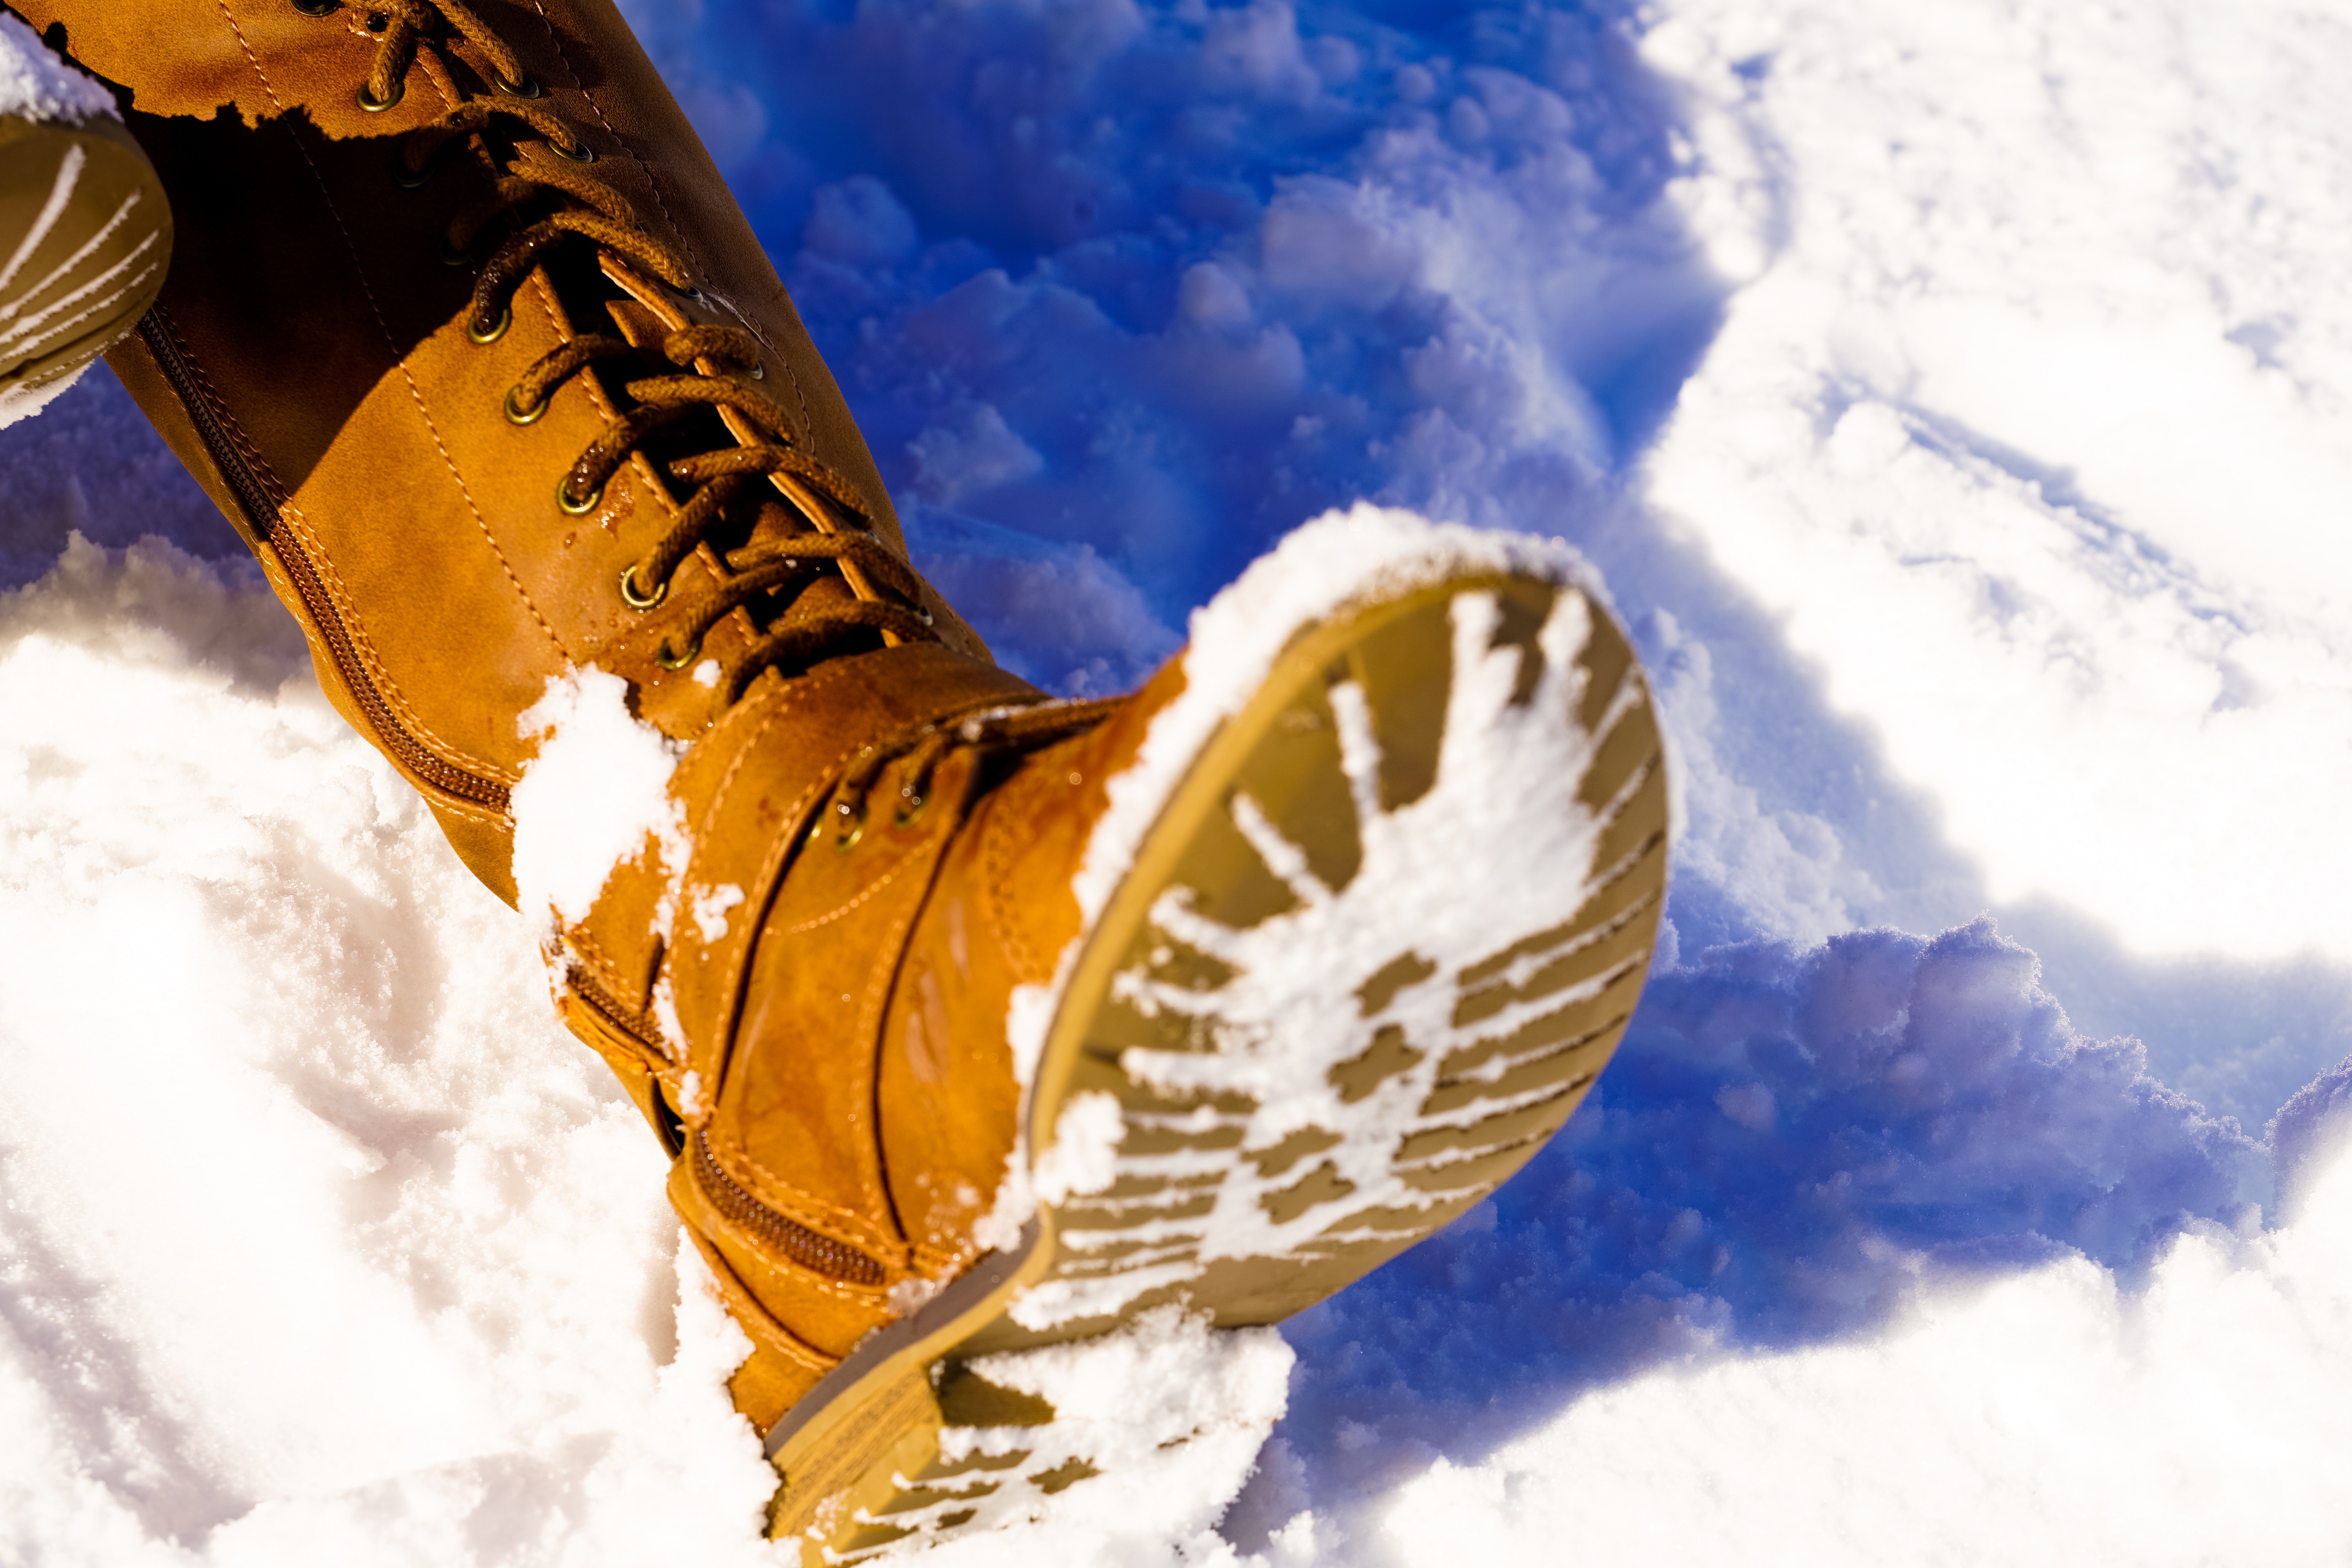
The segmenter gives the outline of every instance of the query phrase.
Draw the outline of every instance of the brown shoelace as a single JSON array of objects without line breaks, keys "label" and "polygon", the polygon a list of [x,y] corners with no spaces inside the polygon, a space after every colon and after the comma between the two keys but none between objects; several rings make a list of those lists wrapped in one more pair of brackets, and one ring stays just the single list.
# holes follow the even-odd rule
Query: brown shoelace
[{"label": "brown shoelace", "polygon": [[[785,412],[756,384],[760,344],[735,325],[692,325],[667,334],[659,349],[676,373],[631,379],[621,387],[630,403],[562,474],[554,497],[563,513],[581,516],[599,505],[605,485],[656,430],[706,411],[716,415],[734,444],[673,458],[659,466],[671,479],[694,488],[660,539],[619,575],[619,594],[633,609],[648,612],[667,601],[674,574],[713,533],[729,506],[751,481],[767,479],[814,531],[711,554],[723,563],[717,590],[689,610],[656,657],[664,668],[679,669],[697,657],[705,633],[740,605],[775,611],[730,672],[723,699],[732,703],[763,668],[811,663],[859,635],[888,643],[938,639],[913,570],[875,535],[864,499],[833,469],[798,447]],[[486,235],[505,223],[510,229],[480,260],[467,326],[475,342],[492,342],[511,325],[514,294],[554,250],[583,242],[593,247],[609,274],[614,263],[698,299],[688,268],[673,249],[642,226],[626,195],[590,172],[597,155],[550,106],[513,50],[460,0],[366,0],[378,49],[358,99],[372,110],[397,104],[421,50],[431,50],[456,106],[406,137],[394,172],[402,184],[421,184],[451,142],[478,143],[497,171],[488,191],[455,217],[444,241],[444,260],[470,265]],[[520,426],[537,420],[560,385],[598,363],[636,358],[640,351],[615,336],[588,332],[564,341],[529,369],[505,397],[505,416]],[[489,91],[470,93],[455,69],[454,35],[478,52]],[[820,576],[841,577],[856,598],[802,595]],[[500,121],[515,139],[503,153],[488,139]]]},{"label": "brown shoelace", "polygon": [[[874,534],[864,499],[835,472],[797,447],[784,412],[756,385],[760,344],[741,327],[696,324],[669,333],[659,346],[675,373],[625,383],[630,403],[564,473],[554,499],[568,515],[591,511],[614,475],[656,430],[703,410],[716,412],[735,444],[673,458],[661,466],[669,478],[696,487],[661,538],[619,575],[619,593],[631,608],[647,612],[666,602],[674,572],[710,537],[728,506],[749,482],[766,478],[815,530],[726,552],[718,588],[687,612],[656,658],[670,670],[693,661],[709,629],[738,607],[781,605],[728,677],[724,700],[732,703],[763,668],[810,664],[861,633],[892,642],[938,639],[914,571]],[[598,155],[547,105],[514,52],[460,0],[368,0],[380,44],[359,100],[371,110],[396,104],[421,47],[448,53],[444,36],[452,32],[481,55],[490,92],[472,94],[438,61],[456,106],[406,137],[394,174],[404,184],[421,184],[451,142],[478,142],[498,171],[488,192],[455,218],[444,242],[444,259],[466,265],[487,232],[511,216],[516,226],[480,262],[467,324],[475,342],[492,342],[511,325],[514,294],[553,250],[578,242],[693,298],[693,280],[676,252],[640,226],[627,196],[588,172]],[[931,773],[954,748],[1031,750],[1094,726],[1118,704],[1111,700],[982,708],[906,727],[866,746],[845,770],[814,830],[847,849],[862,833],[868,796],[884,770],[901,762],[896,818],[903,826],[923,811]],[[590,332],[567,339],[529,369],[505,396],[505,416],[521,426],[541,417],[558,386],[594,364],[638,357],[639,350],[616,336]],[[838,574],[857,595],[851,601],[801,592],[823,575]],[[502,120],[525,134],[502,156],[486,134]],[[545,202],[542,215],[526,219],[523,208]]]}]

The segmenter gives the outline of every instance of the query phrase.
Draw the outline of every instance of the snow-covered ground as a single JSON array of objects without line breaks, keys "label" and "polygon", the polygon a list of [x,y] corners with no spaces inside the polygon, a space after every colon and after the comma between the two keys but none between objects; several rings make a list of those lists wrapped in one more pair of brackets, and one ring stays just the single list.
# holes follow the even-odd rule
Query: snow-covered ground
[{"label": "snow-covered ground", "polygon": [[[1443,1237],[1266,1339],[1219,1352],[1170,1322],[1084,1366],[1017,1374],[1123,1387],[1160,1419],[1219,1421],[1198,1462],[1072,1489],[1065,1518],[947,1550],[939,1563],[2342,1562],[2352,1514],[2326,1464],[2352,1439],[2352,850],[2331,809],[2352,783],[2352,649],[2341,629],[2352,468],[2352,126],[2334,107],[2352,25],[2317,5],[1951,0],[1667,0],[1644,7],[998,0],[935,5],[641,1],[629,8],[730,174],[858,406],[928,568],[1022,667],[1070,690],[1115,689],[1169,652],[1187,613],[1289,525],[1360,496],[1570,537],[1603,568],[1656,679],[1683,786],[1672,944],[1621,1058],[1556,1147]],[[652,1140],[548,1010],[530,931],[461,872],[419,807],[319,698],[291,627],[102,372],[1,440],[0,744],[0,1564],[760,1563],[763,1468],[719,1387],[737,1342],[665,1217]]]}]

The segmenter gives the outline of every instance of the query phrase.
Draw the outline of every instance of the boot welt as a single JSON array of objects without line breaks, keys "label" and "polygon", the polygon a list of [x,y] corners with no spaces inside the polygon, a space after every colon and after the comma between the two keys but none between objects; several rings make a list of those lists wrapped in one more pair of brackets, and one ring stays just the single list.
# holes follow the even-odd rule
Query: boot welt
[{"label": "boot welt", "polygon": [[[1126,872],[1076,950],[1030,1085],[1025,1121],[1034,1172],[1052,1171],[1060,1143],[1090,1140],[1088,1190],[1047,1191],[1016,1247],[989,1254],[917,1310],[871,1336],[771,1430],[767,1450],[784,1479],[771,1512],[774,1536],[801,1539],[806,1563],[851,1561],[910,1535],[947,1536],[976,1511],[959,1504],[1023,1480],[1046,1494],[1079,1477],[941,1467],[941,1427],[1037,1426],[1051,1407],[962,1373],[970,1357],[1104,1334],[1171,1300],[1230,1327],[1279,1321],[1372,1269],[1475,1205],[1535,1153],[1571,1114],[1622,1035],[1645,973],[1664,891],[1666,794],[1657,729],[1633,652],[1612,620],[1571,584],[1508,574],[1462,576],[1351,605],[1297,630],[1255,695],[1209,734],[1166,797]],[[1350,913],[1331,906],[1413,887],[1380,862],[1412,848],[1414,832],[1462,834],[1432,866],[1455,861],[1463,883],[1419,889],[1456,907]],[[1286,1133],[1264,1116],[1268,1074],[1235,1057],[1234,1028],[1314,1101]],[[1496,853],[1525,840],[1524,877],[1571,882],[1548,900],[1492,884]],[[1516,789],[1508,770],[1548,743],[1575,773]],[[1327,938],[1383,922],[1392,931],[1436,937],[1334,954]],[[1253,960],[1276,981],[1244,997]],[[1492,779],[1448,777],[1478,763],[1500,763]],[[1280,996],[1285,942],[1298,995]],[[1463,905],[1489,928],[1464,936]],[[1564,844],[1583,865],[1554,865]]]}]

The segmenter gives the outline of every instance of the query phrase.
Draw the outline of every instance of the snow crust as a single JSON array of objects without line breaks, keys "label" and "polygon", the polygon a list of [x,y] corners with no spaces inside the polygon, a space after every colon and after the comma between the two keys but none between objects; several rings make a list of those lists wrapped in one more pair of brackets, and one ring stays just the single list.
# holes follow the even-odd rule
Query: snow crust
[{"label": "snow crust", "polygon": [[1675,195],[1720,273],[1740,287],[1650,465],[1649,496],[1688,526],[1822,673],[1833,704],[1871,726],[1897,776],[1937,804],[1944,827],[2003,902],[2042,897],[2093,912],[2140,952],[2352,955],[2352,837],[2312,832],[2281,854],[2278,825],[2330,821],[2352,786],[2351,578],[2352,306],[2337,282],[2352,266],[2352,127],[2336,107],[2352,57],[2352,22],[2325,7],[1948,0],[1898,6],[1852,0],[1674,0],[1642,47],[1685,96],[1690,165]]},{"label": "snow crust", "polygon": [[2352,1541],[2342,1501],[2339,1464],[2352,1434],[2352,1162],[2338,1155],[2291,1227],[2243,1237],[2210,1226],[2174,1243],[2142,1294],[2121,1294],[2113,1276],[2077,1256],[2016,1275],[1937,1283],[1894,1332],[1790,1355],[1742,1357],[1649,1376],[1591,1396],[1483,1464],[1439,1463],[1402,1489],[1365,1563],[1749,1564],[1763,1560],[1859,1567],[1914,1563],[2321,1563],[2341,1562]]},{"label": "snow crust", "polygon": [[51,53],[30,26],[13,15],[0,14],[0,115],[18,115],[32,119],[79,122],[100,115],[120,120],[120,114],[110,92]]}]

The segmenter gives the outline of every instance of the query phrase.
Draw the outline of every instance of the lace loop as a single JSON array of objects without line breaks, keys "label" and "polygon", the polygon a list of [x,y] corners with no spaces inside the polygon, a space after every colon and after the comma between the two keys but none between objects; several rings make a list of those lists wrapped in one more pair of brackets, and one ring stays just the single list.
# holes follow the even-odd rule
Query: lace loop
[{"label": "lace loop", "polygon": [[460,0],[371,0],[370,10],[387,20],[365,85],[370,96],[382,102],[396,101],[403,91],[407,70],[415,63],[417,47],[443,21],[477,47],[488,61],[496,79],[516,83],[528,79],[518,56]]}]

